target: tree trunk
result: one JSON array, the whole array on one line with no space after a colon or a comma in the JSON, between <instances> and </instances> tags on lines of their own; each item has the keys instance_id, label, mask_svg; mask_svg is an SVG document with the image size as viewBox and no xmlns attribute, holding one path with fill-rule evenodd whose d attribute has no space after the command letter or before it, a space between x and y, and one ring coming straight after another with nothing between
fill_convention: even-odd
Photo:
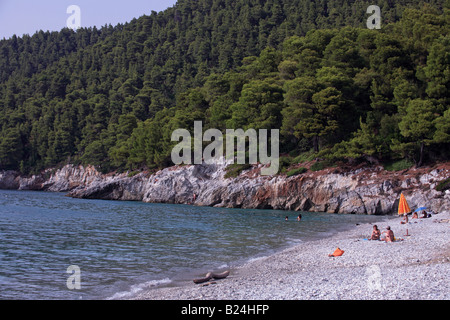
<instances>
[{"instance_id":1,"label":"tree trunk","mask_svg":"<svg viewBox=\"0 0 450 320\"><path fill-rule=\"evenodd\" d=\"M319 152L319 138L317 135L313 137L313 145L314 151L315 153Z\"/></svg>"},{"instance_id":2,"label":"tree trunk","mask_svg":"<svg viewBox=\"0 0 450 320\"><path fill-rule=\"evenodd\" d=\"M417 165L417 167L421 167L421 166L423 162L423 155L424 147L424 143L422 140L420 148L420 156L419 161Z\"/></svg>"}]
</instances>

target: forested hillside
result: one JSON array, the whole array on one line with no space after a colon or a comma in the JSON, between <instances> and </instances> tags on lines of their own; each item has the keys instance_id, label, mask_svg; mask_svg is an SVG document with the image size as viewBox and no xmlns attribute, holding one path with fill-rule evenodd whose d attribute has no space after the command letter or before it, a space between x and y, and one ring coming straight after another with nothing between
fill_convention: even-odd
<instances>
[{"instance_id":1,"label":"forested hillside","mask_svg":"<svg viewBox=\"0 0 450 320\"><path fill-rule=\"evenodd\" d=\"M450 43L448 17L443 1L381 1L382 30L367 30L366 25L368 1L245 0L180 0L174 7L160 13L152 12L124 25L56 32L39 32L31 36L15 37L0 42L0 169L13 169L28 173L70 162L96 165L103 171L164 167L170 165L171 133L176 128L192 129L194 120L202 120L205 128L256 128L281 129L281 150L291 155L289 163L316 156L329 162L368 159L375 162L402 159L421 165L425 161L448 159L450 142L449 82Z\"/></svg>"}]
</instances>

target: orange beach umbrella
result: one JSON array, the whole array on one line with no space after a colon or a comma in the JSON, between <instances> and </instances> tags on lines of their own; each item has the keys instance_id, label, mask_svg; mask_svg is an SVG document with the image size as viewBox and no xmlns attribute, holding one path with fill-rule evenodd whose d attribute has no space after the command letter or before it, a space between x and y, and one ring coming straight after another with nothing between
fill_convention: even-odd
<instances>
[{"instance_id":1,"label":"orange beach umbrella","mask_svg":"<svg viewBox=\"0 0 450 320\"><path fill-rule=\"evenodd\" d=\"M405 196L404 198L403 192L400 197L400 199L398 209L398 214L401 215L406 214L411 212L411 210L407 202Z\"/></svg>"}]
</instances>

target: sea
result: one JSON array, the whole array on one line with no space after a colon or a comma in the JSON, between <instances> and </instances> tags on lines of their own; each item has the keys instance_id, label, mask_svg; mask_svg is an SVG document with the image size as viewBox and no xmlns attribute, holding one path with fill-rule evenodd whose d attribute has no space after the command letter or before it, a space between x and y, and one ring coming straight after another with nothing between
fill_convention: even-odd
<instances>
[{"instance_id":1,"label":"sea","mask_svg":"<svg viewBox=\"0 0 450 320\"><path fill-rule=\"evenodd\" d=\"M270 210L233 209L136 202L76 199L68 197L63 193L0 190L0 300L85 300L130 299L144 290L150 290L160 287L182 285L211 271L218 272L235 268L251 260L264 257L294 245L306 245L310 241L331 236L338 232L347 230L356 224L379 222L381 217L362 215L317 213ZM300 213L303 217L299 223L296 218Z\"/></svg>"}]
</instances>

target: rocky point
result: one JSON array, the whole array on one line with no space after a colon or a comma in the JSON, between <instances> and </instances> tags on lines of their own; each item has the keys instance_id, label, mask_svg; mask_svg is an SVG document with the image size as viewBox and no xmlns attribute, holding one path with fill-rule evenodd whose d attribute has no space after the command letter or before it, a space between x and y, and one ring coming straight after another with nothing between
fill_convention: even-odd
<instances>
[{"instance_id":1,"label":"rocky point","mask_svg":"<svg viewBox=\"0 0 450 320\"><path fill-rule=\"evenodd\" d=\"M47 170L38 175L24 177L13 171L0 172L0 189L35 190L67 192L70 197L94 199L141 201L152 203L190 204L204 206L239 208L273 209L318 212L365 214L392 214L396 212L400 192L405 195L411 207L426 206L437 212L447 211L450 200L450 190L436 191L436 185L450 176L450 163L445 163L429 167L393 172L387 171L381 166L371 166L355 168L330 168L315 172L310 171L291 177L281 174L273 176L260 176L261 165L254 166L234 178L225 178L227 164L222 162L211 164L175 166L152 173L146 171L135 174L125 173L116 173L102 174L92 166L84 166L67 165L59 169Z\"/></svg>"}]
</instances>

